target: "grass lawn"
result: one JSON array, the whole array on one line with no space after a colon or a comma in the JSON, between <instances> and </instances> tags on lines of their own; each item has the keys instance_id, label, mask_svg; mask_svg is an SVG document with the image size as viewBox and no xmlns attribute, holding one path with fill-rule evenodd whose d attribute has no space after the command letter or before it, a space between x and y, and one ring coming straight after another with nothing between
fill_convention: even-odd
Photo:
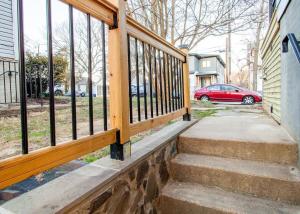
<instances>
[{"instance_id":1,"label":"grass lawn","mask_svg":"<svg viewBox=\"0 0 300 214\"><path fill-rule=\"evenodd\" d=\"M20 116L15 116L11 117L0 117L0 159L6 158L14 155L21 154L21 135ZM48 108L44 108L47 110L28 112L28 128L29 150L31 151L51 145L50 144L50 136L49 113ZM57 144L72 140L72 117L70 97L56 97L57 104L55 113L56 129L56 138ZM78 138L89 135L89 117L88 98L76 97L77 113L77 130ZM94 128L95 132L103 131L103 106L102 98L96 96L93 100L94 105L93 109L94 117ZM109 146L96 152L85 156L82 159L87 162L92 162L100 158L109 154ZM210 116L216 112L215 110L202 111L192 110L192 116L196 119L201 119L204 117ZM142 139L147 135L151 134L154 130L151 130L132 137L130 142L134 143ZM135 96L132 100L134 121L137 121L137 99ZM141 97L141 113L142 121L144 118L144 98ZM148 116L150 116L150 100L148 97L147 102ZM156 115L155 104L155 97L153 100L153 107L154 115ZM59 103L65 103L62 108ZM167 125L173 123L171 120ZM159 113L160 111L160 102L159 104ZM197 105L197 103L193 103L193 105ZM209 106L209 103L204 104Z\"/></svg>"},{"instance_id":2,"label":"grass lawn","mask_svg":"<svg viewBox=\"0 0 300 214\"><path fill-rule=\"evenodd\" d=\"M207 117L211 116L217 112L218 111L214 109L211 109L203 111L197 110L192 110L192 117L195 119L199 119L199 120L204 118Z\"/></svg>"}]
</instances>

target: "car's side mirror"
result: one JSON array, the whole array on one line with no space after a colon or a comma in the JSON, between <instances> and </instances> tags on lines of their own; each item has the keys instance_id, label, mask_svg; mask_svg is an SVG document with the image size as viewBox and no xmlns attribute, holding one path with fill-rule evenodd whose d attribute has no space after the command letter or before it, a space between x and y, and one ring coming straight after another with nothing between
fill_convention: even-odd
<instances>
[{"instance_id":1,"label":"car's side mirror","mask_svg":"<svg viewBox=\"0 0 300 214\"><path fill-rule=\"evenodd\" d=\"M237 90L236 88L235 92L239 92L238 88Z\"/></svg>"}]
</instances>

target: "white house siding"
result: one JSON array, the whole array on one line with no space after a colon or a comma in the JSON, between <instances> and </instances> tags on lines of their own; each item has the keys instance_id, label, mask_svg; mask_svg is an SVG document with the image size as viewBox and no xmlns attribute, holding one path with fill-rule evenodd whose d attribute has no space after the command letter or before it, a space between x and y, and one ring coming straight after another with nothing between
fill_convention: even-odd
<instances>
[{"instance_id":1,"label":"white house siding","mask_svg":"<svg viewBox=\"0 0 300 214\"><path fill-rule=\"evenodd\" d=\"M196 76L193 74L189 74L190 86L190 98L193 99L194 99L194 94L196 87L196 82L195 84L196 80Z\"/></svg>"},{"instance_id":2,"label":"white house siding","mask_svg":"<svg viewBox=\"0 0 300 214\"><path fill-rule=\"evenodd\" d=\"M13 12L13 4L12 0L0 0L0 58L15 58L14 47L14 31Z\"/></svg>"}]
</instances>

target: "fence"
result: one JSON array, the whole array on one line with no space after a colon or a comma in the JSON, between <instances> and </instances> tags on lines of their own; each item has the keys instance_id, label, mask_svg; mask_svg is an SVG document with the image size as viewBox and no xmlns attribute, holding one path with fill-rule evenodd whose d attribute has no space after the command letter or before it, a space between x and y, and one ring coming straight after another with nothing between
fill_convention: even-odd
<instances>
[{"instance_id":1,"label":"fence","mask_svg":"<svg viewBox=\"0 0 300 214\"><path fill-rule=\"evenodd\" d=\"M19 92L18 94L19 88L19 78L18 65L16 61L7 60L3 59L0 59L0 104L14 103L18 103L19 101Z\"/></svg>"},{"instance_id":2,"label":"fence","mask_svg":"<svg viewBox=\"0 0 300 214\"><path fill-rule=\"evenodd\" d=\"M71 78L71 92L72 126L73 140L62 144L56 145L54 89L53 76L53 49L52 45L51 0L47 0L48 61L50 132L51 143L48 147L31 152L28 151L28 134L26 100L26 88L23 17L23 0L18 0L19 8L19 57L21 114L22 136L22 155L0 161L0 189L36 174L80 157L109 145L111 149L111 158L124 160L125 144L130 143L130 137L141 132L163 124L178 117L183 116L184 120L190 120L189 79L188 65L186 59L186 52L179 50L126 15L125 6L125 1L121 0L117 2L102 0L62 0L69 5L70 68ZM89 107L89 124L90 136L77 139L76 100L74 54L74 40L73 7L87 14L88 67ZM102 76L106 81L106 64L108 64L109 74L109 95L105 85L103 87L104 131L94 134L93 115L92 76L91 49L91 31L90 24L91 15L102 22L102 27L108 26L108 59L105 58L105 51L103 47L103 65ZM137 113L135 114L133 104L132 82L134 73L136 75L137 95ZM107 101L110 107L108 117ZM101 42L105 43L105 33ZM109 119L110 128L106 127ZM143 120L141 108L144 112ZM133 64L132 58L136 58ZM140 88L144 88L141 94Z\"/></svg>"}]
</instances>

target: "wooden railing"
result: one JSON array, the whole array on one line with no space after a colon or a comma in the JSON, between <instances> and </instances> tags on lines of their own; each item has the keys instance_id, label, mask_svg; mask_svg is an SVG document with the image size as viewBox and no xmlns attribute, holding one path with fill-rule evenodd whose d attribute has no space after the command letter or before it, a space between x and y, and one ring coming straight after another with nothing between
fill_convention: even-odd
<instances>
[{"instance_id":1,"label":"wooden railing","mask_svg":"<svg viewBox=\"0 0 300 214\"><path fill-rule=\"evenodd\" d=\"M23 154L0 161L0 189L4 188L39 173L80 157L109 145L111 149L111 158L123 160L126 154L126 146L130 145L130 137L139 133L150 129L182 116L184 120L190 120L189 73L187 58L187 50L179 50L162 38L147 29L126 15L124 0L109 1L103 0L61 0L69 5L70 36L71 54L70 59L72 102L72 119L73 137L72 141L56 145L54 106L52 47L51 10L51 0L47 0L48 28L49 85L50 99L49 104L51 143L48 147L31 152L28 151L28 137L25 74L23 19L23 0L18 0L19 8L19 57L21 114L22 126L22 142ZM106 89L103 94L104 103L109 102L109 116L104 113L104 131L94 134L93 123L93 99L90 91L89 96L89 108L90 136L77 139L76 112L76 99L74 79L74 49L72 27L73 7L87 14L88 27L91 15L109 26L108 37L108 59L105 58L105 51L103 51L104 66L107 60L109 72L109 94L106 96ZM132 73L136 73L137 98L133 98L132 83ZM137 117L134 117L132 103L133 99L137 99ZM89 63L89 89L91 82L91 67ZM130 56L136 59L134 66ZM107 128L107 119L110 123L110 129ZM144 88L141 96L140 86ZM140 108L143 104L143 115ZM139 84L140 76L143 83ZM105 112L107 107L105 103L104 108ZM89 39L89 47L91 47L90 38ZM131 48L135 49L134 55ZM129 42L134 39L134 43ZM103 73L105 79L105 69ZM89 62L91 58L89 53Z\"/></svg>"}]
</instances>

